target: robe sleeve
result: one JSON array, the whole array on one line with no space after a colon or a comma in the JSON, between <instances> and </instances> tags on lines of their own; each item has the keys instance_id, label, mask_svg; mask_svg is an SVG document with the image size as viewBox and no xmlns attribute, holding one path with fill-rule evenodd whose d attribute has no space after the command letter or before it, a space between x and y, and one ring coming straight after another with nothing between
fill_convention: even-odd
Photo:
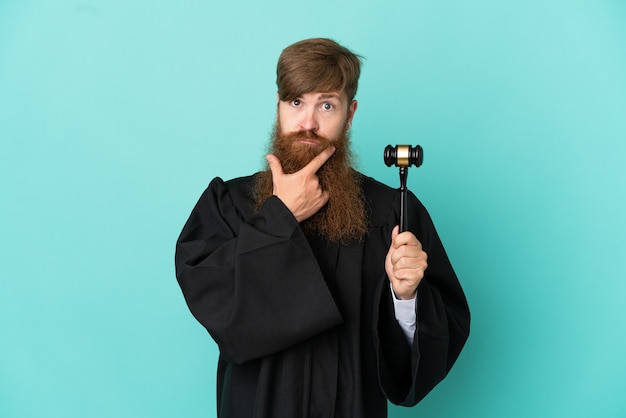
<instances>
[{"instance_id":1,"label":"robe sleeve","mask_svg":"<svg viewBox=\"0 0 626 418\"><path fill-rule=\"evenodd\" d=\"M218 345L223 356L238 364L279 352L341 323L342 318L323 277L313 253L296 220L279 198L270 196L256 213L241 186L236 187L217 178L213 180L194 208L177 242L175 259L177 279L190 310L197 320L206 328Z\"/></svg>"},{"instance_id":2,"label":"robe sleeve","mask_svg":"<svg viewBox=\"0 0 626 418\"><path fill-rule=\"evenodd\" d=\"M449 372L459 355L469 335L470 315L468 305L463 291L429 215L420 202L411 193L408 210L409 230L415 234L428 256L428 267L419 286L416 306L417 324L413 345L409 348L399 326L394 320L392 296L388 286L383 286L380 302L378 326L379 348L379 375L381 386L387 397L392 403L407 406L414 406L435 387ZM389 225L391 229L395 224L396 214L392 214Z\"/></svg>"}]
</instances>

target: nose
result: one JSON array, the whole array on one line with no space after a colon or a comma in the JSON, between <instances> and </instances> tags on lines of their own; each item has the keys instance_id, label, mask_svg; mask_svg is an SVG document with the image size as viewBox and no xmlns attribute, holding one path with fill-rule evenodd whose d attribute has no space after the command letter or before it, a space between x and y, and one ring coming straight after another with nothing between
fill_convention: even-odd
<instances>
[{"instance_id":1,"label":"nose","mask_svg":"<svg viewBox=\"0 0 626 418\"><path fill-rule=\"evenodd\" d=\"M305 131L309 131L316 132L319 127L317 116L314 109L308 109L302 113L302 118L300 124L301 130Z\"/></svg>"}]
</instances>

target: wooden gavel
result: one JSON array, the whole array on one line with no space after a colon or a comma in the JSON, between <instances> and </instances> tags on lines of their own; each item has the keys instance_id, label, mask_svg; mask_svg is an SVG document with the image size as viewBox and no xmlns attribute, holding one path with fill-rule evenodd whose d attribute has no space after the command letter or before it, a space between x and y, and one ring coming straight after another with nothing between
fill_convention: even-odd
<instances>
[{"instance_id":1,"label":"wooden gavel","mask_svg":"<svg viewBox=\"0 0 626 418\"><path fill-rule=\"evenodd\" d=\"M400 211L399 232L405 232L408 227L406 211L407 203L407 189L406 185L408 174L408 167L412 166L421 167L423 160L423 148L417 144L414 148L410 145L397 145L394 147L388 144L384 151L384 162L389 167L392 165L399 167L400 183Z\"/></svg>"}]
</instances>

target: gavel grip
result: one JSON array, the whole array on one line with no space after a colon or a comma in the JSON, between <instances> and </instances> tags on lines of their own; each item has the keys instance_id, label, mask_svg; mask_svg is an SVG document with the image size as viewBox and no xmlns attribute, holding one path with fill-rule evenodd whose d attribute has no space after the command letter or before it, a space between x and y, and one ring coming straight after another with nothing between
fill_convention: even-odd
<instances>
[{"instance_id":1,"label":"gavel grip","mask_svg":"<svg viewBox=\"0 0 626 418\"><path fill-rule=\"evenodd\" d=\"M400 167L399 171L400 177L400 208L399 231L400 233L406 231L408 227L407 222L407 212L406 214L408 200L407 199L408 191L406 186L408 174L408 167Z\"/></svg>"}]
</instances>

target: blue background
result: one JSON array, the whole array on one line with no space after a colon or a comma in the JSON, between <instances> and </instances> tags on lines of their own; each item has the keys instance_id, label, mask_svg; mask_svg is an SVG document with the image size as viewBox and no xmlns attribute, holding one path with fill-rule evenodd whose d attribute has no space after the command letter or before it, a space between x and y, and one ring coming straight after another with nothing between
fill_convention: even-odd
<instances>
[{"instance_id":1,"label":"blue background","mask_svg":"<svg viewBox=\"0 0 626 418\"><path fill-rule=\"evenodd\" d=\"M626 417L626 296L624 158L626 151L626 3L620 0L438 1L286 1L2 0L0 8L0 417L214 417L216 346L187 310L173 273L174 241L200 194L214 175L229 178L259 170L275 112L275 62L283 46L313 36L333 37L366 57L353 133L360 169L396 188L398 171L384 166L381 153L387 143L421 144L425 150L425 166L409 171L409 186L429 209L465 289L473 312L472 337L448 378L414 409L391 408L391 417Z\"/></svg>"}]
</instances>

